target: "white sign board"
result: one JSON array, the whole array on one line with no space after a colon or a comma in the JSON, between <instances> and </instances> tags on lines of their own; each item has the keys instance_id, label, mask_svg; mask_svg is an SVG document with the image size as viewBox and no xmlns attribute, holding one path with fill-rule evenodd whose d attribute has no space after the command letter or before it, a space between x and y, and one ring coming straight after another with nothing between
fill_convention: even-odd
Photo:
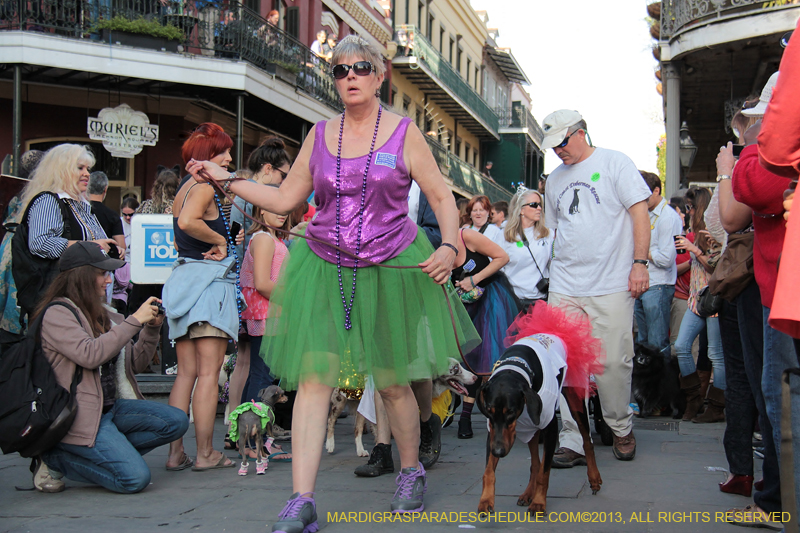
<instances>
[{"instance_id":1,"label":"white sign board","mask_svg":"<svg viewBox=\"0 0 800 533\"><path fill-rule=\"evenodd\" d=\"M100 111L97 118L87 117L87 129L90 139L102 141L104 146L114 157L127 158L132 158L141 152L143 146L155 146L158 140L159 132L159 126L150 124L148 116L142 112L134 110L124 103L115 108L105 108Z\"/></svg>"},{"instance_id":2,"label":"white sign board","mask_svg":"<svg viewBox=\"0 0 800 533\"><path fill-rule=\"evenodd\" d=\"M173 216L166 214L137 214L132 218L131 227L131 282L138 284L163 284L171 274L174 261L178 259L178 253L174 245Z\"/></svg>"}]
</instances>

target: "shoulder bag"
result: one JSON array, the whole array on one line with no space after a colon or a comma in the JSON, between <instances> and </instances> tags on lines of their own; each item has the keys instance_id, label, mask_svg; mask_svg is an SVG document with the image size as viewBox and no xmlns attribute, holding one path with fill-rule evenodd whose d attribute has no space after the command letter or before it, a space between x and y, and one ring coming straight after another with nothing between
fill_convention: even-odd
<instances>
[{"instance_id":1,"label":"shoulder bag","mask_svg":"<svg viewBox=\"0 0 800 533\"><path fill-rule=\"evenodd\" d=\"M709 280L708 288L711 294L719 296L728 301L735 299L754 279L753 251L754 237L754 231L748 231L744 233L729 234L727 247L718 262Z\"/></svg>"}]
</instances>

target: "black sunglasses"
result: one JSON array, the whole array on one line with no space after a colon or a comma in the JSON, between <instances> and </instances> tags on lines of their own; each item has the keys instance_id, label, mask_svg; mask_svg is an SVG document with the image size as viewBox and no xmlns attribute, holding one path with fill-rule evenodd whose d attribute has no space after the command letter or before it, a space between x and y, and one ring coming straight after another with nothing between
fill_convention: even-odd
<instances>
[{"instance_id":1,"label":"black sunglasses","mask_svg":"<svg viewBox=\"0 0 800 533\"><path fill-rule=\"evenodd\" d=\"M289 173L285 172L278 168L273 167L274 169L275 170L280 173L281 177L281 180L285 180L288 174Z\"/></svg>"},{"instance_id":2,"label":"black sunglasses","mask_svg":"<svg viewBox=\"0 0 800 533\"><path fill-rule=\"evenodd\" d=\"M579 129L566 137L565 138L562 142L555 147L556 148L564 148L568 144L571 137L575 135L578 131L582 131Z\"/></svg>"},{"instance_id":3,"label":"black sunglasses","mask_svg":"<svg viewBox=\"0 0 800 533\"><path fill-rule=\"evenodd\" d=\"M370 61L358 61L352 65L344 64L338 64L333 66L331 71L334 78L338 80L346 78L351 68L356 75L361 76L366 76L376 70Z\"/></svg>"},{"instance_id":4,"label":"black sunglasses","mask_svg":"<svg viewBox=\"0 0 800 533\"><path fill-rule=\"evenodd\" d=\"M130 218L136 213L132 213L128 214L123 212L121 215L126 218Z\"/></svg>"},{"instance_id":5,"label":"black sunglasses","mask_svg":"<svg viewBox=\"0 0 800 533\"><path fill-rule=\"evenodd\" d=\"M541 203L539 202L530 202L532 203L524 204L524 205L535 209L541 207Z\"/></svg>"}]
</instances>

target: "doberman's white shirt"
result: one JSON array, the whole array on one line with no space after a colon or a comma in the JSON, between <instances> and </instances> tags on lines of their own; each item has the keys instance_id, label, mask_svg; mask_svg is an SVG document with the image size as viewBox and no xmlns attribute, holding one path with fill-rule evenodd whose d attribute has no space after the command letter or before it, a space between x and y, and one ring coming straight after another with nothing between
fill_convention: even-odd
<instances>
[{"instance_id":1,"label":"doberman's white shirt","mask_svg":"<svg viewBox=\"0 0 800 533\"><path fill-rule=\"evenodd\" d=\"M553 419L559 400L562 386L557 377L561 371L565 374L567 369L565 344L557 337L545 334L536 334L518 340L513 344L527 346L534 350L539 358L543 372L541 389L537 391L542 401L542 411L538 425L534 424L525 407L516 424L516 438L528 444L539 429L544 429ZM492 375L504 371L515 371L518 367L510 366L503 368L502 364L495 369ZM487 419L487 429L489 424Z\"/></svg>"}]
</instances>

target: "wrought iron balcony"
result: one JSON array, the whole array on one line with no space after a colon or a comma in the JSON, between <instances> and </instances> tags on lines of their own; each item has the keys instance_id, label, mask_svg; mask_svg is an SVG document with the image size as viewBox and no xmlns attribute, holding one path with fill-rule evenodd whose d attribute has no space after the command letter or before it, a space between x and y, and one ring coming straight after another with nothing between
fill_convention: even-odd
<instances>
[{"instance_id":1,"label":"wrought iron balcony","mask_svg":"<svg viewBox=\"0 0 800 533\"><path fill-rule=\"evenodd\" d=\"M162 38L162 42L172 42L175 48L186 53L223 58L243 60L271 74L280 74L281 78L335 110L341 109L328 63L314 54L309 48L236 1L225 1L223 9L204 7L198 10L195 2L148 0L96 0L92 2L80 2L76 0L40 0L33 2L22 0L0 1L0 30L23 30L98 41L121 42L126 29L134 29L133 35L152 37L156 34L171 33L176 39Z\"/></svg>"},{"instance_id":2,"label":"wrought iron balcony","mask_svg":"<svg viewBox=\"0 0 800 533\"><path fill-rule=\"evenodd\" d=\"M768 2L761 0L662 0L660 40L667 40L684 30L690 27L753 14L787 8L796 7L795 0Z\"/></svg>"},{"instance_id":3,"label":"wrought iron balcony","mask_svg":"<svg viewBox=\"0 0 800 533\"><path fill-rule=\"evenodd\" d=\"M484 177L473 167L450 152L434 138L426 136L431 151L443 175L451 181L455 186L471 195L487 195L492 202L503 200L507 201L511 199L512 193L501 186Z\"/></svg>"},{"instance_id":4,"label":"wrought iron balcony","mask_svg":"<svg viewBox=\"0 0 800 533\"><path fill-rule=\"evenodd\" d=\"M500 119L501 128L511 128L524 130L538 146L540 146L544 136L542 129L536 120L527 108L518 101L514 101L511 109L506 108L497 110L497 113Z\"/></svg>"},{"instance_id":5,"label":"wrought iron balcony","mask_svg":"<svg viewBox=\"0 0 800 533\"><path fill-rule=\"evenodd\" d=\"M483 137L490 136L498 138L499 118L486 102L453 68L414 25L400 25L394 40L398 47L393 63L394 68L403 72L404 76L412 81L452 116L472 132Z\"/></svg>"}]
</instances>

